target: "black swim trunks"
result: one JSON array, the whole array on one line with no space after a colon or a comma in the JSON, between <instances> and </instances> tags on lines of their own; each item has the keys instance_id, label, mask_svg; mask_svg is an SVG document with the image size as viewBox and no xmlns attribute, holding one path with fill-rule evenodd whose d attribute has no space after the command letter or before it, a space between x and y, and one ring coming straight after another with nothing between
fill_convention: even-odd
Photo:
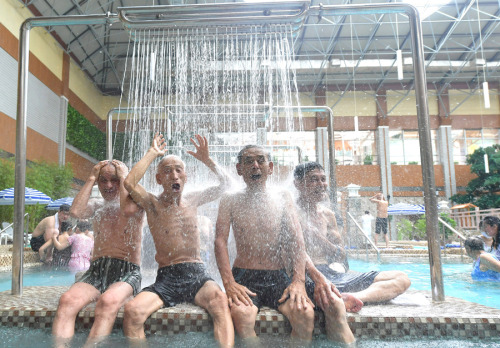
<instances>
[{"instance_id":1,"label":"black swim trunks","mask_svg":"<svg viewBox=\"0 0 500 348\"><path fill-rule=\"evenodd\" d=\"M387 234L388 220L388 218L384 218L378 217L376 219L376 226L375 233L380 235L381 231L385 234Z\"/></svg>"},{"instance_id":2,"label":"black swim trunks","mask_svg":"<svg viewBox=\"0 0 500 348\"><path fill-rule=\"evenodd\" d=\"M193 303L195 297L198 292L207 281L213 280L208 274L203 263L194 263L182 263L160 268L157 273L155 283L141 290L155 293L162 299L165 307L172 307L180 303L185 302Z\"/></svg>"},{"instance_id":3,"label":"black swim trunks","mask_svg":"<svg viewBox=\"0 0 500 348\"><path fill-rule=\"evenodd\" d=\"M104 293L109 287L111 285L118 282L124 282L130 284L133 289L133 294L135 295L139 292L141 284L141 278L140 267L136 264L126 261L113 258L103 257L91 262L89 269L83 274L79 281L85 283L92 285L102 293Z\"/></svg>"},{"instance_id":4,"label":"black swim trunks","mask_svg":"<svg viewBox=\"0 0 500 348\"><path fill-rule=\"evenodd\" d=\"M364 273L353 271L349 271L345 273L340 273L332 270L326 264L314 265L325 277L335 285L340 292L356 292L361 291L369 287L373 283L375 278L380 273L376 271L372 271ZM314 283L309 278L306 282L306 289L309 296L314 292Z\"/></svg>"},{"instance_id":5,"label":"black swim trunks","mask_svg":"<svg viewBox=\"0 0 500 348\"><path fill-rule=\"evenodd\" d=\"M41 235L36 237L32 237L30 241L30 244L31 248L34 252L38 252L40 248L45 242L44 236L43 234Z\"/></svg>"},{"instance_id":6,"label":"black swim trunks","mask_svg":"<svg viewBox=\"0 0 500 348\"><path fill-rule=\"evenodd\" d=\"M258 296L250 296L251 299L256 307L261 308L262 306L266 306L277 309L280 304L278 301L282 296L285 289L290 285L291 281L285 270L261 270L245 269L234 267L232 271L235 281L241 285L247 287L250 291L255 292Z\"/></svg>"}]
</instances>

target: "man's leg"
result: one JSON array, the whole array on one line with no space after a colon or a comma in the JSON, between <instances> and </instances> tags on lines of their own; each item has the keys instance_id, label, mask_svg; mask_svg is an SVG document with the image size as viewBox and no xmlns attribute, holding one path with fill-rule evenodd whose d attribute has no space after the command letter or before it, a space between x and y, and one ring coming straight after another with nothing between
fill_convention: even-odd
<instances>
[{"instance_id":1,"label":"man's leg","mask_svg":"<svg viewBox=\"0 0 500 348\"><path fill-rule=\"evenodd\" d=\"M214 281L207 281L196 295L194 300L195 304L207 310L213 319L214 329L214 337L219 343L221 347L234 347L234 329L227 297L220 288Z\"/></svg>"},{"instance_id":2,"label":"man's leg","mask_svg":"<svg viewBox=\"0 0 500 348\"><path fill-rule=\"evenodd\" d=\"M298 310L294 304L292 309L292 304L290 300L288 300L277 308L282 314L286 316L290 323L292 327L292 331L291 336L302 341L311 341L314 328L314 310L311 304L304 308ZM343 307L343 301L342 304Z\"/></svg>"},{"instance_id":3,"label":"man's leg","mask_svg":"<svg viewBox=\"0 0 500 348\"><path fill-rule=\"evenodd\" d=\"M56 340L56 347L59 342L66 341L71 338L74 334L75 320L80 310L86 305L94 301L100 296L100 292L96 288L89 284L79 282L74 284L70 289L61 296L55 318L52 327L52 333Z\"/></svg>"},{"instance_id":4,"label":"man's leg","mask_svg":"<svg viewBox=\"0 0 500 348\"><path fill-rule=\"evenodd\" d=\"M352 293L358 298L365 303L368 302L382 302L390 300L405 292L410 286L411 282L406 273L399 271L382 271L374 278L374 282L367 288L361 291Z\"/></svg>"},{"instance_id":5,"label":"man's leg","mask_svg":"<svg viewBox=\"0 0 500 348\"><path fill-rule=\"evenodd\" d=\"M112 330L119 309L126 303L133 293L133 289L130 284L123 282L118 282L111 285L99 298L96 304L95 313L95 318L89 336L89 341L94 341L110 334Z\"/></svg>"},{"instance_id":6,"label":"man's leg","mask_svg":"<svg viewBox=\"0 0 500 348\"><path fill-rule=\"evenodd\" d=\"M354 336L348 324L346 314L346 309L342 299L335 296L335 298L330 298L330 300L323 309L325 317L325 327L328 339L337 342L348 344L355 342Z\"/></svg>"},{"instance_id":7,"label":"man's leg","mask_svg":"<svg viewBox=\"0 0 500 348\"><path fill-rule=\"evenodd\" d=\"M144 324L148 317L153 313L164 306L162 299L155 293L147 291L143 291L137 295L134 299L126 303L124 315L123 326L124 334L130 339L145 339Z\"/></svg>"}]
</instances>

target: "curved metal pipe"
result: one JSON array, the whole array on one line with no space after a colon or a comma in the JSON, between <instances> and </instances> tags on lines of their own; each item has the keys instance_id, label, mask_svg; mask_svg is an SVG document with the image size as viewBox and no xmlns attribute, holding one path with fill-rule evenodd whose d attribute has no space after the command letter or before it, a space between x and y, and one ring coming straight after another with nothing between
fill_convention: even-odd
<instances>
[{"instance_id":1,"label":"curved metal pipe","mask_svg":"<svg viewBox=\"0 0 500 348\"><path fill-rule=\"evenodd\" d=\"M424 63L422 27L418 10L412 5L401 3L393 3L389 4L365 4L361 5L317 6L310 7L309 14L315 13L319 16L326 14L331 15L343 15L385 13L405 13L409 18L410 32L411 36L415 86L416 102L422 171L424 194L424 201L426 208L426 221L431 279L431 293L434 301L445 301L439 241L438 214L433 161L431 141L427 95L427 88Z\"/></svg>"}]
</instances>

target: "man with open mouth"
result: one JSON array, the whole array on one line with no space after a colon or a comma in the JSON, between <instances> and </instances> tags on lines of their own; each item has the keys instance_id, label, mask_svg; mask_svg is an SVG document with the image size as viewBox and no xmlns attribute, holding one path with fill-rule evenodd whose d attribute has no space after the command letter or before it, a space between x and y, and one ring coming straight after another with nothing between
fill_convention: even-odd
<instances>
[{"instance_id":1,"label":"man with open mouth","mask_svg":"<svg viewBox=\"0 0 500 348\"><path fill-rule=\"evenodd\" d=\"M226 188L230 179L224 171L210 158L207 139L197 134L196 141L191 140L197 152L188 151L188 153L207 166L218 177L219 185L183 195L184 186L187 181L184 162L177 156L169 155L162 158L157 168L156 182L163 187L163 192L157 195L148 192L139 183L148 168L156 158L166 154L166 144L162 134L155 134L151 147L137 164L133 167L125 181L125 186L135 202L145 210L155 245L158 270L155 283L147 287L125 306L124 322L123 323L125 335L135 340L145 339L144 323L152 313L163 307L171 307L182 302L191 302L207 310L213 319L214 325L214 336L220 346L229 347L234 345L234 331L226 295L208 274L200 255L200 233L198 225L197 207L218 198Z\"/></svg>"}]
</instances>

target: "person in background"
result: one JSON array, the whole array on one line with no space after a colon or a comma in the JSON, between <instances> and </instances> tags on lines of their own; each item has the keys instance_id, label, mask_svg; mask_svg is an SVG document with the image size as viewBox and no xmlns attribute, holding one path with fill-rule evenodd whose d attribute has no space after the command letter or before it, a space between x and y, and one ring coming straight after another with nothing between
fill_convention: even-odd
<instances>
[{"instance_id":1,"label":"person in background","mask_svg":"<svg viewBox=\"0 0 500 348\"><path fill-rule=\"evenodd\" d=\"M500 262L497 257L485 251L482 239L478 237L468 237L464 244L467 255L474 260L473 269L471 273L472 280L484 281L487 280L500 281Z\"/></svg>"},{"instance_id":2,"label":"person in background","mask_svg":"<svg viewBox=\"0 0 500 348\"><path fill-rule=\"evenodd\" d=\"M500 250L499 246L500 240L500 218L493 216L487 216L481 221L480 226L483 236L488 236L492 238L491 248L489 252L494 255L500 260Z\"/></svg>"},{"instance_id":3,"label":"person in background","mask_svg":"<svg viewBox=\"0 0 500 348\"><path fill-rule=\"evenodd\" d=\"M374 239L376 245L378 241L378 237L382 232L384 235L385 242L386 244L386 248L389 248L388 227L388 201L384 197L381 192L370 198L370 202L376 203L377 207L377 213Z\"/></svg>"},{"instance_id":4,"label":"person in background","mask_svg":"<svg viewBox=\"0 0 500 348\"><path fill-rule=\"evenodd\" d=\"M42 262L50 263L52 259L52 252L53 248L52 243L52 236L60 234L60 224L68 220L70 216L70 206L66 204L62 204L59 208L59 211L55 215L44 218L40 222L36 227L32 234L30 245L33 251L39 252L40 258ZM40 254L40 250L47 242L47 245L43 248L43 252Z\"/></svg>"},{"instance_id":5,"label":"person in background","mask_svg":"<svg viewBox=\"0 0 500 348\"><path fill-rule=\"evenodd\" d=\"M111 333L118 311L132 296L140 290L141 282L140 266L142 231L144 212L132 200L123 186L123 182L128 172L127 166L118 160L106 161L100 162L94 166L82 188L75 198L70 210L72 217L80 219L93 218L94 242L94 251L90 267L76 283L72 285L70 289L61 296L52 327L52 332L55 341L53 346L60 347L68 347L75 330L75 321L80 310L90 303L96 301L94 320L86 343L90 345L96 344ZM103 198L91 198L92 188L96 183Z\"/></svg>"},{"instance_id":6,"label":"person in background","mask_svg":"<svg viewBox=\"0 0 500 348\"><path fill-rule=\"evenodd\" d=\"M362 223L362 227L364 232L367 237L371 240L372 236L372 222L374 219L374 218L370 213L369 211L365 211L364 215L361 217Z\"/></svg>"},{"instance_id":7,"label":"person in background","mask_svg":"<svg viewBox=\"0 0 500 348\"><path fill-rule=\"evenodd\" d=\"M69 247L71 252L69 262L66 264L71 272L78 272L87 270L90 266L90 261L94 243L94 239L87 234L90 228L90 223L85 221L78 221L76 228L75 233L64 238L60 237L59 240L53 235L53 241L54 247L58 250L64 250Z\"/></svg>"},{"instance_id":8,"label":"person in background","mask_svg":"<svg viewBox=\"0 0 500 348\"><path fill-rule=\"evenodd\" d=\"M69 221L61 222L60 229L61 233L57 235L53 235L52 239L41 247L39 251L43 258L43 260L41 256L41 261L45 261L45 257L48 249L53 249L54 247L54 240L58 241L59 240L65 243L69 237L73 234L73 225ZM50 265L55 268L66 269L71 256L71 248L66 250L62 250L54 249L52 255L52 259Z\"/></svg>"}]
</instances>

